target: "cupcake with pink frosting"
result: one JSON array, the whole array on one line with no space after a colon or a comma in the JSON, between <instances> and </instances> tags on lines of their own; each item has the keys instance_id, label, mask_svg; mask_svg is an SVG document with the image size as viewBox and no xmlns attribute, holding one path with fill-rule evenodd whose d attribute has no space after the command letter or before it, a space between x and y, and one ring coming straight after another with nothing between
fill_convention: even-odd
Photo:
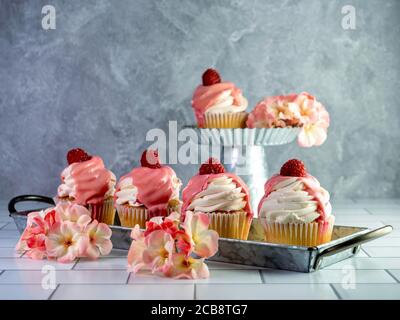
<instances>
[{"instance_id":1,"label":"cupcake with pink frosting","mask_svg":"<svg viewBox=\"0 0 400 320\"><path fill-rule=\"evenodd\" d=\"M207 69L202 76L202 85L197 86L192 99L192 106L194 110L197 122L199 128L244 128L246 123L247 115L246 109L248 105L248 101L242 94L241 90L235 86L232 82L222 82L219 73L213 69Z\"/></svg>"},{"instance_id":2,"label":"cupcake with pink frosting","mask_svg":"<svg viewBox=\"0 0 400 320\"><path fill-rule=\"evenodd\" d=\"M217 231L220 237L246 240L247 239L253 215L250 204L249 190L245 183L237 176L232 173L226 173L223 165L216 159L210 158L207 162L201 165L199 173L190 179L187 186L183 190L182 198L183 202L182 209L183 220L186 209L195 213L200 212L208 214L210 221L210 229Z\"/></svg>"},{"instance_id":3,"label":"cupcake with pink frosting","mask_svg":"<svg viewBox=\"0 0 400 320\"><path fill-rule=\"evenodd\" d=\"M116 187L116 191L114 197L114 203L118 213L122 226L127 227L134 227L137 223L141 228L145 228L146 222L156 216L161 216L165 217L174 211L179 212L181 203L179 199L180 190L182 183L172 168L168 166L160 164L158 152L154 150L145 150L140 158L141 167L135 168L127 174L121 177Z\"/></svg>"},{"instance_id":4,"label":"cupcake with pink frosting","mask_svg":"<svg viewBox=\"0 0 400 320\"><path fill-rule=\"evenodd\" d=\"M57 191L56 202L71 202L87 207L92 214L92 218L107 224L113 224L114 220L115 212L113 205L113 198L115 189L116 179L115 175L105 167L103 160L97 156L92 156L82 149L77 148L69 151L67 155L68 166L61 172L61 179L62 183L59 186Z\"/></svg>"},{"instance_id":5,"label":"cupcake with pink frosting","mask_svg":"<svg viewBox=\"0 0 400 320\"><path fill-rule=\"evenodd\" d=\"M307 173L306 169L302 161L293 159L286 162L282 167L279 174L275 175L268 180L265 185L265 194L258 206L258 215L263 225L265 233L265 240L268 242L292 245L305 246L316 246L330 241L332 235L334 220L329 194L320 184L316 178Z\"/></svg>"}]
</instances>

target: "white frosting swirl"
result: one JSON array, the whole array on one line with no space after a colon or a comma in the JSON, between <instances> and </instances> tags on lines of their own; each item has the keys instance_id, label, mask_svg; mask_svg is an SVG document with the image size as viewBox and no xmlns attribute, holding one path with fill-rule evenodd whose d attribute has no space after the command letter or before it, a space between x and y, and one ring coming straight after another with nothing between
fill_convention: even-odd
<instances>
[{"instance_id":1,"label":"white frosting swirl","mask_svg":"<svg viewBox=\"0 0 400 320\"><path fill-rule=\"evenodd\" d=\"M230 178L226 176L222 176L211 180L207 187L207 188L196 195L188 207L188 210L197 212L234 211L242 210L245 207L246 203L244 199L245 195L242 191L242 187L237 187L236 183Z\"/></svg>"},{"instance_id":2,"label":"white frosting swirl","mask_svg":"<svg viewBox=\"0 0 400 320\"><path fill-rule=\"evenodd\" d=\"M176 175L172 177L172 180L173 192L171 196L171 199L174 199L179 200L179 195L182 184L182 182Z\"/></svg>"},{"instance_id":3,"label":"white frosting swirl","mask_svg":"<svg viewBox=\"0 0 400 320\"><path fill-rule=\"evenodd\" d=\"M130 206L141 206L141 204L137 202L137 195L138 191L137 187L133 184L133 179L129 177L124 179L120 182L119 187L120 190L115 193L116 197L116 203L119 205L126 204Z\"/></svg>"},{"instance_id":4,"label":"white frosting swirl","mask_svg":"<svg viewBox=\"0 0 400 320\"><path fill-rule=\"evenodd\" d=\"M308 193L305 189L304 183L296 177L292 177L284 180L274 186L273 190L264 201L260 209L259 216L268 220L268 222L287 223L309 223L314 221L321 215L317 210L318 205L313 196ZM327 201L326 206L330 207L329 198L329 193L320 186L320 191L324 193L326 196ZM330 210L326 210L326 214L330 214Z\"/></svg>"},{"instance_id":5,"label":"white frosting swirl","mask_svg":"<svg viewBox=\"0 0 400 320\"><path fill-rule=\"evenodd\" d=\"M241 97L241 104L239 105L234 105L234 98L232 95L232 90L224 90L219 96L215 103L209 108L207 110L204 114L209 114L232 113L236 113L240 112L245 111L248 105L248 103L247 99L242 96Z\"/></svg>"},{"instance_id":6,"label":"white frosting swirl","mask_svg":"<svg viewBox=\"0 0 400 320\"><path fill-rule=\"evenodd\" d=\"M75 197L75 183L73 177L72 179L71 170L71 166L68 166L62 171L61 176L62 182L59 186L57 190L58 197L62 198L66 197L73 198Z\"/></svg>"}]
</instances>

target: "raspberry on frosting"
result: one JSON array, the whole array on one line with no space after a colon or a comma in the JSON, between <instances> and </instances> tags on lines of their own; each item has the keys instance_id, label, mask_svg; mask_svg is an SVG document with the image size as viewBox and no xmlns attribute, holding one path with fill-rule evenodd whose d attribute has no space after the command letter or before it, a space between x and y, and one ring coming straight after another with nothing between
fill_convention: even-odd
<instances>
[{"instance_id":1,"label":"raspberry on frosting","mask_svg":"<svg viewBox=\"0 0 400 320\"><path fill-rule=\"evenodd\" d=\"M67 161L69 165L73 163L79 162L83 162L91 159L92 157L84 150L80 148L76 148L68 151L67 156Z\"/></svg>"},{"instance_id":2,"label":"raspberry on frosting","mask_svg":"<svg viewBox=\"0 0 400 320\"><path fill-rule=\"evenodd\" d=\"M161 165L159 159L158 150L154 150L148 149L150 150L145 150L142 154L140 161L142 167L146 167L154 169L161 168Z\"/></svg>"},{"instance_id":3,"label":"raspberry on frosting","mask_svg":"<svg viewBox=\"0 0 400 320\"><path fill-rule=\"evenodd\" d=\"M199 173L200 175L213 174L225 173L225 169L224 166L220 163L218 159L213 158L209 158L207 161L200 166Z\"/></svg>"},{"instance_id":4,"label":"raspberry on frosting","mask_svg":"<svg viewBox=\"0 0 400 320\"><path fill-rule=\"evenodd\" d=\"M210 86L214 84L221 83L221 79L219 73L214 69L209 68L203 73L202 78L203 86Z\"/></svg>"},{"instance_id":5,"label":"raspberry on frosting","mask_svg":"<svg viewBox=\"0 0 400 320\"><path fill-rule=\"evenodd\" d=\"M284 163L282 167L281 166L280 175L283 176L304 177L308 176L307 175L307 171L305 167L303 162L297 159L291 159Z\"/></svg>"}]
</instances>

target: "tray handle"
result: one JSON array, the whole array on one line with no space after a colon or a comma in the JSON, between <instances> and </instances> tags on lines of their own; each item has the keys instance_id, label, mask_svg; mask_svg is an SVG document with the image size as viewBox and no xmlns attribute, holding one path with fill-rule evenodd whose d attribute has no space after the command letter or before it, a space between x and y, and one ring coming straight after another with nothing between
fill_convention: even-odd
<instances>
[{"instance_id":1,"label":"tray handle","mask_svg":"<svg viewBox=\"0 0 400 320\"><path fill-rule=\"evenodd\" d=\"M356 253L359 249L362 244L374 240L390 233L393 229L392 225L387 225L368 232L348 240L326 249L319 253L316 258L314 265L314 270L318 270L322 262L323 258L333 255L351 248L354 248Z\"/></svg>"},{"instance_id":2,"label":"tray handle","mask_svg":"<svg viewBox=\"0 0 400 320\"><path fill-rule=\"evenodd\" d=\"M38 195L21 195L13 198L9 201L8 206L8 210L10 214L18 212L15 207L16 204L20 202L32 201L45 203L49 204L54 205L55 203L53 199L49 197Z\"/></svg>"}]
</instances>

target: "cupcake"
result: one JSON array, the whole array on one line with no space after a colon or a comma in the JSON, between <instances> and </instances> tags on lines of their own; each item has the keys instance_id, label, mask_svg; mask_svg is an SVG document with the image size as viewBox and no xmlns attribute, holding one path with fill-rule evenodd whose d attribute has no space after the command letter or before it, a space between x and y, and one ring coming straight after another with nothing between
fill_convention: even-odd
<instances>
[{"instance_id":1,"label":"cupcake","mask_svg":"<svg viewBox=\"0 0 400 320\"><path fill-rule=\"evenodd\" d=\"M145 150L140 158L141 167L135 168L129 173L120 178L116 188L114 199L114 203L122 226L127 227L134 227L137 223L141 228L145 228L146 222L156 216L165 216L174 211L179 212L181 203L179 199L179 194L182 183L172 168L165 165L161 165L159 161L158 152L153 150Z\"/></svg>"},{"instance_id":2,"label":"cupcake","mask_svg":"<svg viewBox=\"0 0 400 320\"><path fill-rule=\"evenodd\" d=\"M57 195L55 199L56 203L61 202L72 202L86 207L92 213L92 218L107 224L113 224L114 220L115 212L113 205L113 198L115 189L116 177L112 172L105 168L103 161L100 157L90 155L85 151L79 148L69 150L67 157L68 166L62 171L61 176L62 183L58 186Z\"/></svg>"},{"instance_id":3,"label":"cupcake","mask_svg":"<svg viewBox=\"0 0 400 320\"><path fill-rule=\"evenodd\" d=\"M334 217L331 213L332 209L329 199L329 194L325 189L321 187L317 179L307 173L306 169L302 161L293 159L286 162L282 167L279 174L275 175L268 180L265 185L265 194L258 206L258 214L264 229L265 235L265 239L267 242L291 245L306 246L316 246L330 241L332 234L334 222Z\"/></svg>"},{"instance_id":4,"label":"cupcake","mask_svg":"<svg viewBox=\"0 0 400 320\"><path fill-rule=\"evenodd\" d=\"M199 128L244 128L245 126L247 115L246 109L248 105L248 101L242 94L241 90L235 86L232 82L221 82L221 79L217 71L213 69L207 69L202 76L202 85L197 86L192 99L192 107L193 107Z\"/></svg>"},{"instance_id":5,"label":"cupcake","mask_svg":"<svg viewBox=\"0 0 400 320\"><path fill-rule=\"evenodd\" d=\"M190 211L207 213L210 220L210 229L217 231L220 237L246 240L248 236L253 214L251 209L249 191L245 183L237 176L231 173L226 173L223 165L216 159L210 158L206 163L202 164L198 174L192 177L183 191L182 198L183 202L182 209L182 215L188 210Z\"/></svg>"}]
</instances>

